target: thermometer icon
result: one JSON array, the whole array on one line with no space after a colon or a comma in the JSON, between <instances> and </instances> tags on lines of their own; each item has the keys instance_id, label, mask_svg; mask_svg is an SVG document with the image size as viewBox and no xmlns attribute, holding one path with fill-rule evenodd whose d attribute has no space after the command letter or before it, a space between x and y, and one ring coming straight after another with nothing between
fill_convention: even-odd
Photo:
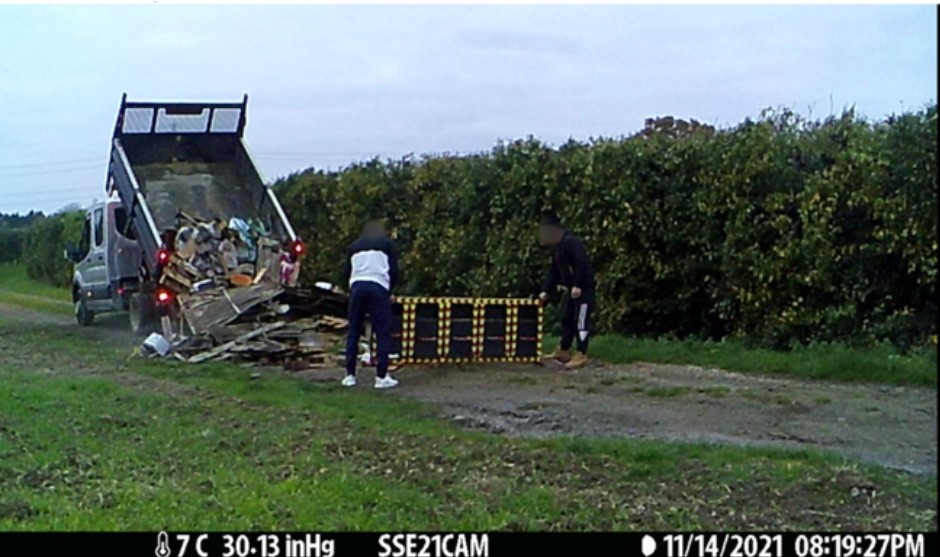
<instances>
[{"instance_id":1,"label":"thermometer icon","mask_svg":"<svg viewBox=\"0 0 940 557\"><path fill-rule=\"evenodd\" d=\"M160 531L157 536L157 545L155 551L156 557L169 557L171 551L170 551L168 534L164 531Z\"/></svg>"}]
</instances>

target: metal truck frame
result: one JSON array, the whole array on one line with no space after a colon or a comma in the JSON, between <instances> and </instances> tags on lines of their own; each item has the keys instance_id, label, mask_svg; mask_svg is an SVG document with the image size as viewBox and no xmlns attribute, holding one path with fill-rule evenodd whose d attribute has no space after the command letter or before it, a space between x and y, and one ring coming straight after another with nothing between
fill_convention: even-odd
<instances>
[{"instance_id":1,"label":"metal truck frame","mask_svg":"<svg viewBox=\"0 0 940 557\"><path fill-rule=\"evenodd\" d=\"M88 208L80 246L67 245L66 255L74 264L72 297L79 325L92 325L96 313L129 311L131 328L142 333L157 315L175 312L178 304L170 291L159 286L164 265L169 261L182 213L207 219L252 218L262 223L278 241L303 251L303 244L294 231L272 188L268 186L249 152L243 136L246 123L247 93L240 102L130 102L124 93L113 133L106 185L108 200Z\"/></svg>"}]
</instances>

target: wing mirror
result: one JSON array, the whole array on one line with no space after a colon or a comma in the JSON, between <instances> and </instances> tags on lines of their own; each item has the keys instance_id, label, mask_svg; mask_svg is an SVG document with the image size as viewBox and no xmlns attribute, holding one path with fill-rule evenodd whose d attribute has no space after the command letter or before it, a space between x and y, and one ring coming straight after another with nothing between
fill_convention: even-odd
<instances>
[{"instance_id":1,"label":"wing mirror","mask_svg":"<svg viewBox=\"0 0 940 557\"><path fill-rule=\"evenodd\" d=\"M82 259L82 255L77 246L73 243L70 242L66 244L64 254L65 259L73 263L79 263Z\"/></svg>"}]
</instances>

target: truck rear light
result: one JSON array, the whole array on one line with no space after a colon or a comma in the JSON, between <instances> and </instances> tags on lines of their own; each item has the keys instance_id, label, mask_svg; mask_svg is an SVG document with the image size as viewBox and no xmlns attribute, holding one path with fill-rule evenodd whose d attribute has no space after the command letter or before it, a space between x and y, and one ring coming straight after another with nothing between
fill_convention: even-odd
<instances>
[{"instance_id":1,"label":"truck rear light","mask_svg":"<svg viewBox=\"0 0 940 557\"><path fill-rule=\"evenodd\" d=\"M169 260L170 256L170 252L165 248L161 248L157 250L156 258L158 264L162 265L166 264Z\"/></svg>"},{"instance_id":2,"label":"truck rear light","mask_svg":"<svg viewBox=\"0 0 940 557\"><path fill-rule=\"evenodd\" d=\"M291 247L291 251L298 256L303 254L305 250L305 245L301 240L297 240L292 243Z\"/></svg>"},{"instance_id":3,"label":"truck rear light","mask_svg":"<svg viewBox=\"0 0 940 557\"><path fill-rule=\"evenodd\" d=\"M160 304L167 304L172 300L173 296L172 292L165 288L158 288L155 294L157 303Z\"/></svg>"},{"instance_id":4,"label":"truck rear light","mask_svg":"<svg viewBox=\"0 0 940 557\"><path fill-rule=\"evenodd\" d=\"M124 296L126 292L126 289L123 287L119 287L117 290L119 296Z\"/></svg>"}]
</instances>

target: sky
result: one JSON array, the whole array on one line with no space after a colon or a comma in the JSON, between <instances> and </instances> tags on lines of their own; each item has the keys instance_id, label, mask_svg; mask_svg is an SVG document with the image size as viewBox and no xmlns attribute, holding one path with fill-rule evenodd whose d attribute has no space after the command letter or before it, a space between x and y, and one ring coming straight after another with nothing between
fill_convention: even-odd
<instances>
[{"instance_id":1,"label":"sky","mask_svg":"<svg viewBox=\"0 0 940 557\"><path fill-rule=\"evenodd\" d=\"M700 6L514 6L140 5L74 6L0 5L0 212L53 211L71 203L87 204L103 195L111 135L122 92L132 100L236 100L249 93L247 141L268 181L308 167L335 168L376 156L396 158L406 154L479 152L499 142L532 135L556 145L573 138L628 135L640 129L647 117L670 115L728 127L769 107L786 107L821 118L849 106L871 119L921 107L937 98L937 14L935 6Z\"/></svg>"}]
</instances>

